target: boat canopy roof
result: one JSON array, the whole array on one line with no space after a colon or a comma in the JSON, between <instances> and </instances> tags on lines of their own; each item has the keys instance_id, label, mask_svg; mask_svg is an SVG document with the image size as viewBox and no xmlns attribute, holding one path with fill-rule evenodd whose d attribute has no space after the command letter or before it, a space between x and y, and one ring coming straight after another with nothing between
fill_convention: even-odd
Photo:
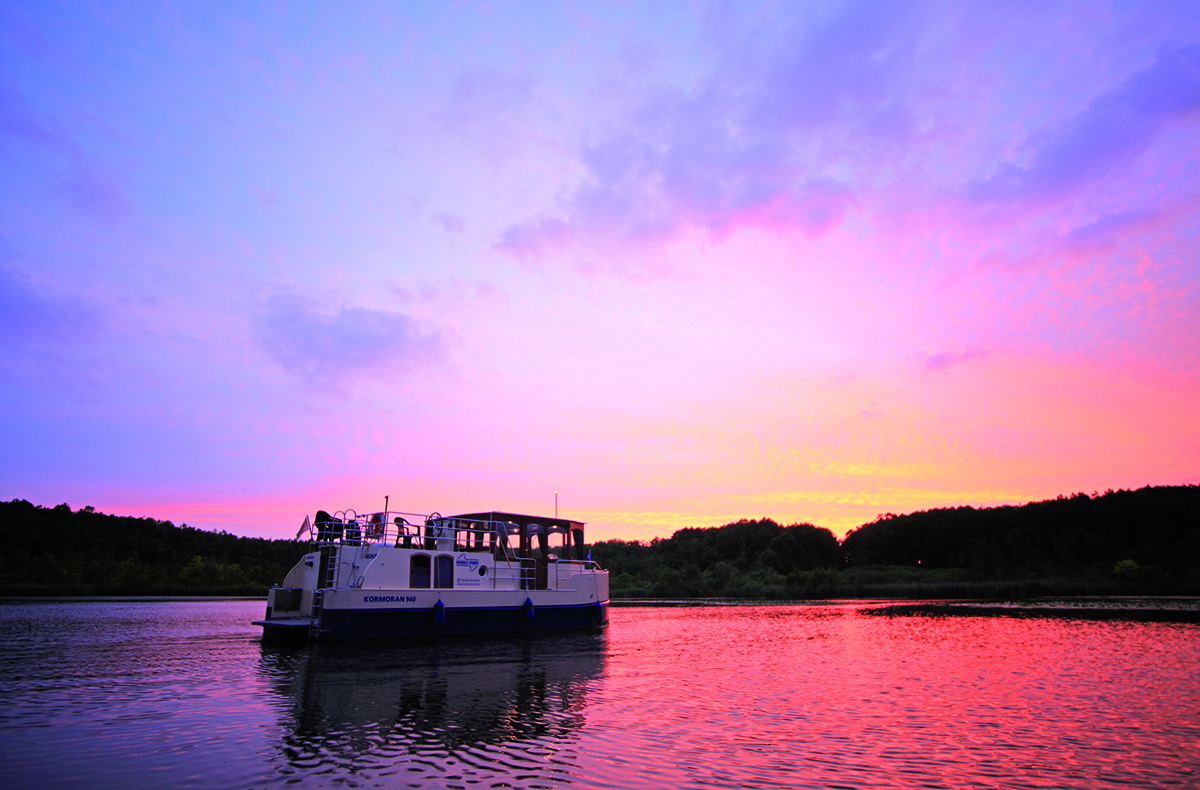
<instances>
[{"instance_id":1,"label":"boat canopy roof","mask_svg":"<svg viewBox=\"0 0 1200 790\"><path fill-rule=\"evenodd\" d=\"M525 515L494 511L486 512L453 515L446 518L469 521L490 522L498 522L510 524L518 528L541 527L547 532L561 532L565 533L571 530L583 530L584 522L551 517ZM516 531L510 528L510 532Z\"/></svg>"}]
</instances>

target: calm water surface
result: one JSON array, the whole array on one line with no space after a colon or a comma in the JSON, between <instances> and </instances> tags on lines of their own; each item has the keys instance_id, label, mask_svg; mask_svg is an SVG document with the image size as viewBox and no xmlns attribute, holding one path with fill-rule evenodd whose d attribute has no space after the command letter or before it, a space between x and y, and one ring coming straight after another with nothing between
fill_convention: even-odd
<instances>
[{"instance_id":1,"label":"calm water surface","mask_svg":"<svg viewBox=\"0 0 1200 790\"><path fill-rule=\"evenodd\" d=\"M238 788L267 786L516 788L963 787L1199 787L1200 774L1200 625L976 617L884 617L859 614L857 605L613 609L607 633L412 643L276 646L262 643L250 620L262 614L262 602L5 603L0 610L0 785L5 788Z\"/></svg>"}]
</instances>

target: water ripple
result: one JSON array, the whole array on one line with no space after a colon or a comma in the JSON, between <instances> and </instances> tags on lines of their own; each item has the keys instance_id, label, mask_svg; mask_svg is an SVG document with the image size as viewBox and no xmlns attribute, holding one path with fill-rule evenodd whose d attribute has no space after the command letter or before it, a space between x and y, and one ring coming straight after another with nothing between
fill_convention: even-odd
<instances>
[{"instance_id":1,"label":"water ripple","mask_svg":"<svg viewBox=\"0 0 1200 790\"><path fill-rule=\"evenodd\" d=\"M607 633L396 644L274 646L261 644L248 621L260 613L260 602L131 603L13 605L0 611L0 698L0 784L6 788L265 787L301 783L320 787L603 788L896 788L1200 786L1196 755L1200 750L1200 627L1193 624L989 617L869 617L849 605L615 609Z\"/></svg>"}]
</instances>

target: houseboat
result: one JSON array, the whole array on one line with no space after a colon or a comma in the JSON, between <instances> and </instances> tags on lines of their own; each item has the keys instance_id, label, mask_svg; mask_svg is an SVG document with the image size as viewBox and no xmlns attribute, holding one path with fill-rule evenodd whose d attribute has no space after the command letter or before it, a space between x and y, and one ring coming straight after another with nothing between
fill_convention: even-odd
<instances>
[{"instance_id":1,"label":"houseboat","mask_svg":"<svg viewBox=\"0 0 1200 790\"><path fill-rule=\"evenodd\" d=\"M304 521L312 540L311 549L268 595L265 618L254 624L263 626L264 636L338 640L535 631L603 627L609 603L609 575L585 555L584 524L573 520L499 512L423 516L387 510L361 515L354 511L318 512L314 522Z\"/></svg>"}]
</instances>

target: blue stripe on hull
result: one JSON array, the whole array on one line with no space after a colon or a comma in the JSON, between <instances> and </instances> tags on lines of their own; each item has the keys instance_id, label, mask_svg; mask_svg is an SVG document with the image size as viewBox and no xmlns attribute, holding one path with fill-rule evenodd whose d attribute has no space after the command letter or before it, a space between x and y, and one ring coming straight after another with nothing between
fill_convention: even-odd
<instances>
[{"instance_id":1,"label":"blue stripe on hull","mask_svg":"<svg viewBox=\"0 0 1200 790\"><path fill-rule=\"evenodd\" d=\"M606 619L606 606L592 603L578 606L536 607L530 619L525 606L502 608L443 608L440 618L435 609L351 610L324 610L321 615L321 639L347 640L544 631L600 627Z\"/></svg>"}]
</instances>

